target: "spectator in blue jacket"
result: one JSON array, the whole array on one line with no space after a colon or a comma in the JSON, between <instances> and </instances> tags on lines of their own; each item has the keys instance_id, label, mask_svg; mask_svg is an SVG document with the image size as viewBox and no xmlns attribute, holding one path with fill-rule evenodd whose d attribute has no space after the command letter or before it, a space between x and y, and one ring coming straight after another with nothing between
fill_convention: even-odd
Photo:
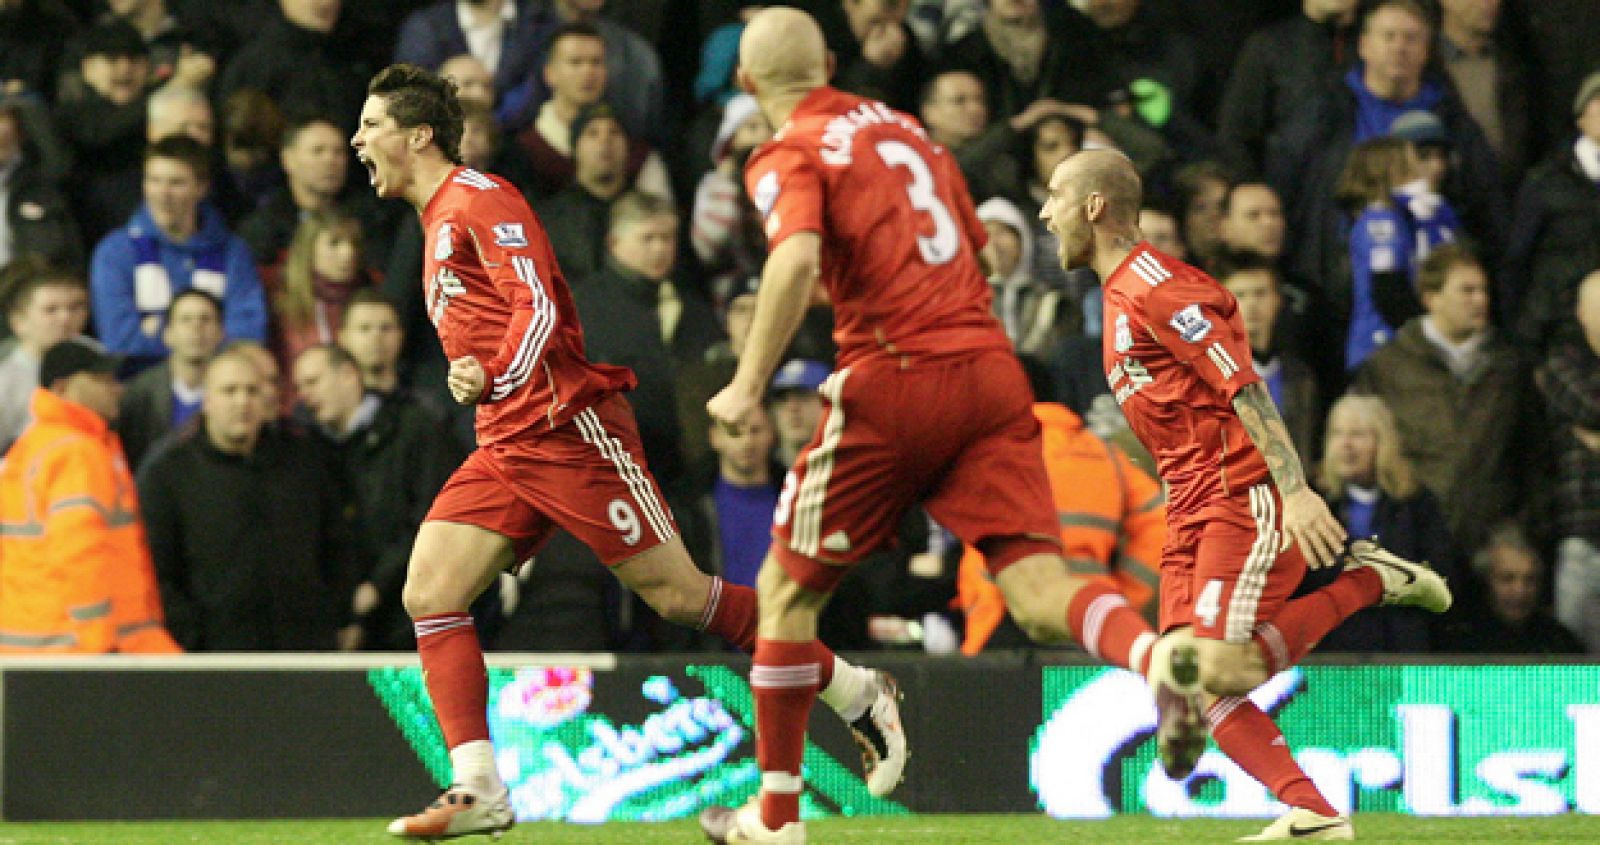
<instances>
[{"instance_id":1,"label":"spectator in blue jacket","mask_svg":"<svg viewBox=\"0 0 1600 845\"><path fill-rule=\"evenodd\" d=\"M1404 113L1391 124L1389 136L1407 141L1411 146L1417 164L1411 181L1396 188L1395 200L1403 204L1412 218L1417 236L1415 261L1420 263L1436 246L1455 241L1464 234L1464 228L1453 206L1444 196L1445 186L1452 177L1455 152L1447 129L1439 118L1429 112L1418 110Z\"/></svg>"},{"instance_id":2,"label":"spectator in blue jacket","mask_svg":"<svg viewBox=\"0 0 1600 845\"><path fill-rule=\"evenodd\" d=\"M144 203L125 226L106 236L95 249L91 265L91 290L96 333L109 350L151 363L169 353L162 339L167 312L176 293L192 288L202 289L223 301L224 327L228 339L265 339L267 314L255 263L245 242L228 231L220 213L202 200L208 190L210 153L202 144L187 136L171 136L151 144L145 153L143 188Z\"/></svg>"},{"instance_id":3,"label":"spectator in blue jacket","mask_svg":"<svg viewBox=\"0 0 1600 845\"><path fill-rule=\"evenodd\" d=\"M1419 168L1410 143L1397 138L1378 138L1356 145L1341 176L1337 197L1348 213L1349 299L1338 304L1349 317L1345 348L1345 366L1347 373L1356 370L1372 353L1392 339L1396 327L1422 312L1413 285L1417 238L1415 222L1396 190L1412 181Z\"/></svg>"}]
</instances>

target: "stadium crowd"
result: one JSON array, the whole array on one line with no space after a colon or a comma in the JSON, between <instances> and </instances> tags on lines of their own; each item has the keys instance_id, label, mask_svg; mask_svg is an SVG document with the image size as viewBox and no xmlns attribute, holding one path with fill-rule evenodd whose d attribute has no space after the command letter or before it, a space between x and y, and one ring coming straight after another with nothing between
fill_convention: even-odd
<instances>
[{"instance_id":1,"label":"stadium crowd","mask_svg":"<svg viewBox=\"0 0 1600 845\"><path fill-rule=\"evenodd\" d=\"M633 368L640 437L697 563L735 583L753 583L790 458L813 436L833 353L827 304L816 305L773 382L765 417L735 434L710 426L704 403L730 379L747 336L766 235L741 176L745 160L774 130L733 82L741 26L759 3L697 0L0 0L0 450L0 651L409 650L413 630L399 599L410 544L433 496L472 447L472 409L453 403L421 290L423 232L411 207L375 198L348 146L371 74L393 61L414 62L454 78L466 111L465 164L514 182L541 217L578 306L591 359ZM1399 607L1364 610L1323 642L1325 652L1600 653L1600 52L1600 19L1580 0L796 0L821 22L836 60L834 85L916 115L960 165L988 231L994 310L1027 363L1048 425L1088 440L1048 458L1090 483L1062 511L1063 524L1089 533L1079 565L1103 569L1149 605L1161 541L1151 462L1128 432L1102 371L1100 289L1091 271L1063 272L1038 211L1055 165L1082 148L1121 149L1146 181L1141 227L1156 248L1205 268L1236 296L1259 370L1322 491L1348 529L1446 573L1463 601L1439 622ZM963 548L917 511L895 547L847 577L822 620L822 639L837 649L907 646L966 653L1023 643L981 576L962 574ZM501 650L683 650L718 647L703 635L662 623L570 536L561 535L473 607L486 647Z\"/></svg>"}]
</instances>

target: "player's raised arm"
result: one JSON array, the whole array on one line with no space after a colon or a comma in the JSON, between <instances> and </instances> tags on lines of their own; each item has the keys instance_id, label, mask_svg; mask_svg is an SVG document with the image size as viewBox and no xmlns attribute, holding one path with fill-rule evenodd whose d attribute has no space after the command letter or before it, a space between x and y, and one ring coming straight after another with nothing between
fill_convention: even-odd
<instances>
[{"instance_id":1,"label":"player's raised arm","mask_svg":"<svg viewBox=\"0 0 1600 845\"><path fill-rule=\"evenodd\" d=\"M820 237L815 231L794 233L774 247L765 264L748 338L732 382L708 402L707 409L715 422L734 429L740 426L748 414L761 402L766 386L782 355L804 318L820 268Z\"/></svg>"},{"instance_id":2,"label":"player's raised arm","mask_svg":"<svg viewBox=\"0 0 1600 845\"><path fill-rule=\"evenodd\" d=\"M511 309L511 316L494 358L481 363L484 382L476 401L480 403L496 402L506 398L525 385L537 370L558 321L558 311L541 267L551 267L553 262L536 262L533 238L542 239L542 231L520 198L497 204L502 219L477 215L462 221L463 236L480 259L485 272Z\"/></svg>"},{"instance_id":3,"label":"player's raised arm","mask_svg":"<svg viewBox=\"0 0 1600 845\"><path fill-rule=\"evenodd\" d=\"M770 251L763 272L748 338L732 382L708 402L707 410L716 423L735 429L759 403L785 349L802 322L821 269L821 233L824 227L823 189L814 164L801 150L779 144L766 146L748 163L746 179L752 200L764 216Z\"/></svg>"}]
</instances>

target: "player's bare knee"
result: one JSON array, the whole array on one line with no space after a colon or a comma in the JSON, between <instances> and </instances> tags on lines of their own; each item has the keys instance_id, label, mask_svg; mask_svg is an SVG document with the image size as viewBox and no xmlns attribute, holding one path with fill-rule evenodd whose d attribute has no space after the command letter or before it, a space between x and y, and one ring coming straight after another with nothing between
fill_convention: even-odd
<instances>
[{"instance_id":1,"label":"player's bare knee","mask_svg":"<svg viewBox=\"0 0 1600 845\"><path fill-rule=\"evenodd\" d=\"M1025 558L1000 571L996 581L1001 590L1012 618L1029 638L1038 644L1055 644L1068 642L1070 635L1066 628L1066 606L1069 595L1062 591L1067 582L1059 557Z\"/></svg>"},{"instance_id":2,"label":"player's bare knee","mask_svg":"<svg viewBox=\"0 0 1600 845\"><path fill-rule=\"evenodd\" d=\"M1213 640L1199 640L1199 658L1201 683L1206 692L1216 696L1245 696L1268 679L1265 671L1259 660L1253 660L1251 652L1256 648L1253 643L1234 644Z\"/></svg>"},{"instance_id":3,"label":"player's bare knee","mask_svg":"<svg viewBox=\"0 0 1600 845\"><path fill-rule=\"evenodd\" d=\"M636 592L660 617L676 624L693 626L699 622L705 603L705 591L692 589L695 585L662 582L641 586Z\"/></svg>"},{"instance_id":4,"label":"player's bare knee","mask_svg":"<svg viewBox=\"0 0 1600 845\"><path fill-rule=\"evenodd\" d=\"M409 577L405 583L402 595L403 605L412 619L442 613L450 612L461 609L447 607L438 590L429 588L424 579Z\"/></svg>"},{"instance_id":5,"label":"player's bare knee","mask_svg":"<svg viewBox=\"0 0 1600 845\"><path fill-rule=\"evenodd\" d=\"M1052 601L1052 593L1048 591L1030 591L1013 596L1007 595L1007 604L1013 619L1021 630L1033 641L1040 644L1057 644L1065 641L1064 631L1065 607L1060 601Z\"/></svg>"}]
</instances>

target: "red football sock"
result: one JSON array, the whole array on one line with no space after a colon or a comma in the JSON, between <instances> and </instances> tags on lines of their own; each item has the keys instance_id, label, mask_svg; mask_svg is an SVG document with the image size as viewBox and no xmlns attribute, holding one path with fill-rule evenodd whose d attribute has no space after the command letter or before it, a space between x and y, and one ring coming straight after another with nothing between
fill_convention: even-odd
<instances>
[{"instance_id":1,"label":"red football sock","mask_svg":"<svg viewBox=\"0 0 1600 845\"><path fill-rule=\"evenodd\" d=\"M489 739L487 716L487 675L482 651L472 617L464 611L423 616L415 620L416 641L428 692L449 749L466 742Z\"/></svg>"},{"instance_id":2,"label":"red football sock","mask_svg":"<svg viewBox=\"0 0 1600 845\"><path fill-rule=\"evenodd\" d=\"M719 636L746 653L750 653L755 649L758 621L757 596L752 588L727 582L719 577L713 577L711 590L701 617L700 629Z\"/></svg>"},{"instance_id":3,"label":"red football sock","mask_svg":"<svg viewBox=\"0 0 1600 845\"><path fill-rule=\"evenodd\" d=\"M1326 816L1338 815L1295 761L1279 729L1269 717L1247 698L1224 697L1218 699L1206 713L1212 735L1218 747L1244 770L1263 784L1281 801L1289 806L1307 809Z\"/></svg>"},{"instance_id":4,"label":"red football sock","mask_svg":"<svg viewBox=\"0 0 1600 845\"><path fill-rule=\"evenodd\" d=\"M1273 674L1295 665L1326 635L1351 615L1378 602L1382 596L1382 580L1377 573L1367 568L1344 571L1333 583L1289 603L1270 621L1257 627L1255 638Z\"/></svg>"},{"instance_id":5,"label":"red football sock","mask_svg":"<svg viewBox=\"0 0 1600 845\"><path fill-rule=\"evenodd\" d=\"M1069 603L1067 610L1067 623L1074 637L1090 655L1121 668L1130 668L1141 674L1145 673L1150 643L1154 641L1154 633L1144 619L1129 606L1125 598L1116 590L1102 581L1096 579L1079 588ZM1135 659L1139 665L1133 665Z\"/></svg>"},{"instance_id":6,"label":"red football sock","mask_svg":"<svg viewBox=\"0 0 1600 845\"><path fill-rule=\"evenodd\" d=\"M720 636L746 653L752 653L755 647L758 624L758 606L756 592L748 587L730 583L719 577L713 577L713 585L702 619L701 629ZM825 689L831 682L834 669L834 653L820 641L815 641L816 661L820 668L820 682L817 689Z\"/></svg>"},{"instance_id":7,"label":"red football sock","mask_svg":"<svg viewBox=\"0 0 1600 845\"><path fill-rule=\"evenodd\" d=\"M801 773L808 715L819 687L819 668L817 664L817 643L772 640L758 639L750 678L757 711L757 758L763 777L761 807L763 822L769 830L777 830L785 824L799 820L799 800L803 785Z\"/></svg>"},{"instance_id":8,"label":"red football sock","mask_svg":"<svg viewBox=\"0 0 1600 845\"><path fill-rule=\"evenodd\" d=\"M818 691L825 690L832 682L834 674L834 668L835 654L818 639L814 643L814 651L813 658L819 669L819 680L817 686Z\"/></svg>"}]
</instances>

